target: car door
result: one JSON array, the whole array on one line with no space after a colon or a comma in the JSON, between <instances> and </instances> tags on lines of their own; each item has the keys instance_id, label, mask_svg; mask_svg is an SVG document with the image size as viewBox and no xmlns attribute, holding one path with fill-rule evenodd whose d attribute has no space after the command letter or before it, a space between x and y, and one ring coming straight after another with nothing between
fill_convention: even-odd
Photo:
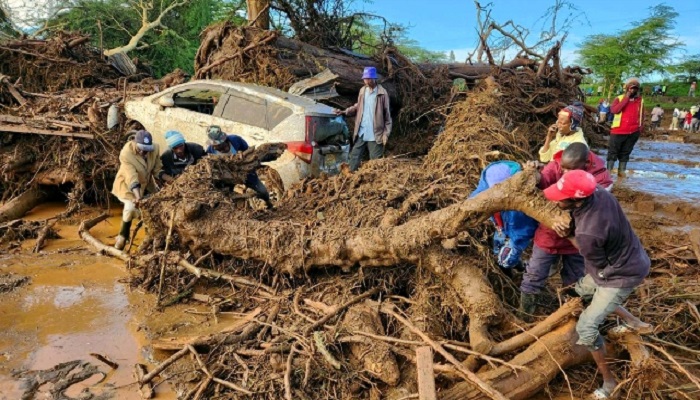
<instances>
[{"instance_id":1,"label":"car door","mask_svg":"<svg viewBox=\"0 0 700 400\"><path fill-rule=\"evenodd\" d=\"M162 108L156 115L155 132L151 132L155 136L154 141L164 144L164 133L170 130L180 131L185 137L189 141L205 145L207 140L206 128L211 125L218 125L222 120L215 116L220 115L227 101L226 88L219 85L207 83L196 83L189 85L184 85L170 93L174 102L174 106Z\"/></svg>"},{"instance_id":2,"label":"car door","mask_svg":"<svg viewBox=\"0 0 700 400\"><path fill-rule=\"evenodd\" d=\"M263 98L248 94L235 89L229 89L227 92L227 99L220 115L220 125L225 132L239 135L250 145L257 145L262 143L271 142L270 133L267 127L267 101Z\"/></svg>"}]
</instances>

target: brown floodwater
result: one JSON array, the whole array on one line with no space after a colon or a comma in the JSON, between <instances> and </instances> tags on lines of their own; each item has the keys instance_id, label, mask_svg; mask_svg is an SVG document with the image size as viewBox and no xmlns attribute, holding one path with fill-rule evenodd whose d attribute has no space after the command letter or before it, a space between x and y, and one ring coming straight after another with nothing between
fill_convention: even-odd
<instances>
[{"instance_id":1,"label":"brown floodwater","mask_svg":"<svg viewBox=\"0 0 700 400\"><path fill-rule=\"evenodd\" d=\"M20 382L12 376L12 370L38 370L51 368L59 363L75 360L89 361L106 373L106 378L92 389L96 392L106 391L114 394L115 399L140 399L132 374L134 363L143 363L152 366L147 360L149 356L145 349L148 342L141 325L153 309L153 296L131 290L128 284L122 283L128 275L123 262L104 256L94 255L77 235L79 220L89 217L83 213L73 221L56 227L62 239L49 240L41 254L30 254L26 249L34 245L33 240L27 240L17 254L0 254L0 273L11 273L31 277L31 282L8 293L0 294L0 399L17 399L21 396ZM110 218L91 230L94 236L109 244L119 229L120 210L112 210ZM41 220L62 212L64 204L44 204L27 215L26 219ZM119 364L119 368L112 370L89 354L96 353L106 356ZM174 394L165 384L157 388L158 399L174 398ZM77 395L82 388L98 380L92 378L84 383L75 385L66 394Z\"/></svg>"}]
</instances>

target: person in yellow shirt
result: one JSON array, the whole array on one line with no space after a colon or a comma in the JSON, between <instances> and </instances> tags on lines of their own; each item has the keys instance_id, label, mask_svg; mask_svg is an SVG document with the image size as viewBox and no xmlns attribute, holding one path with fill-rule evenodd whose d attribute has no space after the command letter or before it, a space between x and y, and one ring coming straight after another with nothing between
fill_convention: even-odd
<instances>
[{"instance_id":1,"label":"person in yellow shirt","mask_svg":"<svg viewBox=\"0 0 700 400\"><path fill-rule=\"evenodd\" d=\"M539 153L540 161L545 163L551 161L554 155L560 151L564 150L569 144L579 142L587 145L583 132L580 125L583 118L584 110L582 103L578 102L574 102L573 104L566 107L559 112L557 122L549 128L547 134L544 145L540 148Z\"/></svg>"}]
</instances>

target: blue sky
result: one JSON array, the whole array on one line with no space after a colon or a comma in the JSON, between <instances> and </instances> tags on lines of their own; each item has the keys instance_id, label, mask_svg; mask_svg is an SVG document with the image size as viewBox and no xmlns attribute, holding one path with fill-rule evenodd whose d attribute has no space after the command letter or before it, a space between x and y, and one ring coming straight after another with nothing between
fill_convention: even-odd
<instances>
[{"instance_id":1,"label":"blue sky","mask_svg":"<svg viewBox=\"0 0 700 400\"><path fill-rule=\"evenodd\" d=\"M369 1L355 0L354 6L359 9L383 16L392 22L410 26L409 37L418 41L421 46L430 50L450 52L454 50L457 61L463 61L476 44L476 12L473 0L379 0ZM586 16L575 21L563 48L562 57L566 63L573 63L576 58L575 50L587 35L597 33L612 34L619 30L629 28L631 22L641 20L649 16L649 7L657 5L659 1L637 0L583 0L573 2ZM502 23L510 19L519 24L538 32L542 25L536 21L554 4L554 0L494 0L491 8L493 17L497 22ZM700 54L700 0L677 0L666 2L680 14L676 20L675 34L685 45L686 54L681 52L678 56ZM482 5L488 4L488 0L481 0Z\"/></svg>"}]
</instances>

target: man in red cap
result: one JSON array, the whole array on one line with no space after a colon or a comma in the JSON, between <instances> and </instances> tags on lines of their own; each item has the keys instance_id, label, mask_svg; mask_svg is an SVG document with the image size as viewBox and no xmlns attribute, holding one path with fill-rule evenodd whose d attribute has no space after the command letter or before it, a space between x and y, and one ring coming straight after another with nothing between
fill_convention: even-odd
<instances>
[{"instance_id":1,"label":"man in red cap","mask_svg":"<svg viewBox=\"0 0 700 400\"><path fill-rule=\"evenodd\" d=\"M585 275L583 258L569 240L561 237L554 231L540 224L535 232L532 253L520 286L521 291L520 310L522 319L530 320L540 300L540 294L545 287L551 268L561 260L563 265L560 272L563 286L572 285ZM590 173L595 177L597 184L609 191L612 187L613 182L603 160L591 151L586 144L577 142L569 145L566 149L555 154L552 161L547 164L538 174L538 187L543 190L555 183L567 172L571 170L583 170ZM540 167L539 163L531 161L525 164L526 169Z\"/></svg>"},{"instance_id":2,"label":"man in red cap","mask_svg":"<svg viewBox=\"0 0 700 400\"><path fill-rule=\"evenodd\" d=\"M349 156L350 170L355 171L359 168L361 160L368 151L371 160L383 157L384 149L390 135L392 126L392 121L390 113L388 92L383 87L377 83L377 72L375 67L365 67L362 78L365 85L361 88L358 97L358 102L345 110L333 110L337 115L356 116L353 139L354 145Z\"/></svg>"},{"instance_id":3,"label":"man in red cap","mask_svg":"<svg viewBox=\"0 0 700 400\"><path fill-rule=\"evenodd\" d=\"M640 285L650 270L650 260L619 204L612 194L599 188L593 175L583 170L573 170L564 174L560 180L543 191L547 199L556 203L560 209L570 211L575 229L573 233L572 243L577 247L584 259L586 275L577 282L575 288L576 293L590 303L580 315L576 328L579 337L577 343L587 347L591 353L604 380L603 386L594 392L594 397L600 399L609 398L618 384L611 372L605 357L604 341L598 329L607 316L613 313L621 318L628 328L643 334L650 333L654 329L651 325L644 323L624 309L622 305L635 288ZM570 226L560 223L552 227L561 237L569 236Z\"/></svg>"}]
</instances>

